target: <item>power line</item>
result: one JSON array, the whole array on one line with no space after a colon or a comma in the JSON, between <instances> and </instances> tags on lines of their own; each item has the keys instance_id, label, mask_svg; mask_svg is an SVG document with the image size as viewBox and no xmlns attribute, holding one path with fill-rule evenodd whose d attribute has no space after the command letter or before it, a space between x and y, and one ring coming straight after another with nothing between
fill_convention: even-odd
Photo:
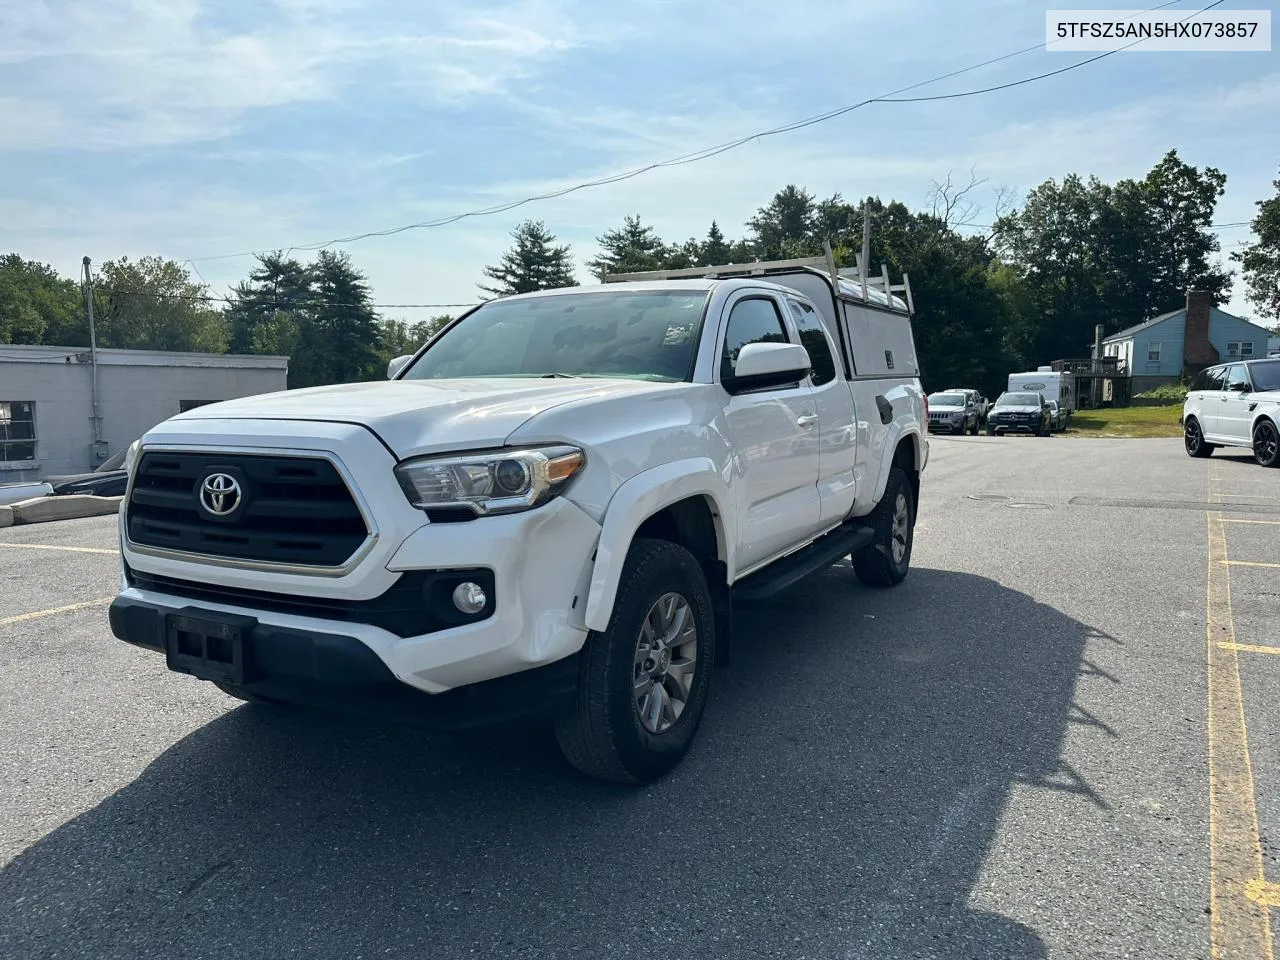
<instances>
[{"instance_id":1,"label":"power line","mask_svg":"<svg viewBox=\"0 0 1280 960\"><path fill-rule=\"evenodd\" d=\"M1098 61L1142 42L1141 38L1130 44L1056 70L1004 84L951 94L922 97L898 97L903 93L964 74L1048 46L1040 43L954 71L912 84L890 92L804 119L755 133L664 161L655 162L632 170L513 201L434 220L417 222L319 242L291 246L287 249L308 252L371 238L391 236L411 230L436 228L466 219L503 213L530 203L562 197L581 190L629 180L657 169L680 166L711 158L757 140L790 132L837 118L874 103L903 103L953 99L978 95L1011 88L1062 74ZM256 255L256 250L238 253L190 259L191 263ZM1221 4L1223 0L1216 1L1182 19L1190 19ZM1179 0L1170 0L1141 12L1146 13L1171 6Z\"/></svg>"}]
</instances>

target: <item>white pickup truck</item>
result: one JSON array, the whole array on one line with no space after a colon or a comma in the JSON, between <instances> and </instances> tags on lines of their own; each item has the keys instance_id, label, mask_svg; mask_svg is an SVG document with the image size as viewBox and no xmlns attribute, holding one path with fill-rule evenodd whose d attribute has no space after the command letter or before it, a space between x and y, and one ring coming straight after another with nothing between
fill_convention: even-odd
<instances>
[{"instance_id":1,"label":"white pickup truck","mask_svg":"<svg viewBox=\"0 0 1280 960\"><path fill-rule=\"evenodd\" d=\"M907 306L887 280L876 290L808 260L689 271L491 300L455 320L412 357L393 360L387 381L278 392L200 407L158 424L130 449L128 494L121 508L122 590L109 609L115 636L166 656L168 669L213 682L236 698L390 715L444 729L499 721L551 722L568 761L590 776L636 784L660 776L684 756L700 723L714 667L727 663L734 604L759 601L847 556L865 584L893 586L909 571L920 476L928 459L927 420Z\"/></svg>"}]
</instances>

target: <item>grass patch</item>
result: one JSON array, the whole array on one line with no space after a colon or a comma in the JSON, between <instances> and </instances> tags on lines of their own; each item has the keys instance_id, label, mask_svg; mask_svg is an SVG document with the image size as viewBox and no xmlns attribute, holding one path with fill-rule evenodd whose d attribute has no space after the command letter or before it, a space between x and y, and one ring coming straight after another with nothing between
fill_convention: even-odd
<instances>
[{"instance_id":1,"label":"grass patch","mask_svg":"<svg viewBox=\"0 0 1280 960\"><path fill-rule=\"evenodd\" d=\"M1104 408L1078 411L1071 416L1067 435L1101 437L1148 438L1159 437L1180 437L1183 433L1178 421L1182 408L1181 404L1168 404L1157 406L1135 406L1120 408Z\"/></svg>"}]
</instances>

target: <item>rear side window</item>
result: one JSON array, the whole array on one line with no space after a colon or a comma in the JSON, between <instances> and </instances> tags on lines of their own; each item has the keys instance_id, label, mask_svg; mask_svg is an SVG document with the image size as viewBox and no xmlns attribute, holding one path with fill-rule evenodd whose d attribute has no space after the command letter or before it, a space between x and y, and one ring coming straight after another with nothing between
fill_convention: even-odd
<instances>
[{"instance_id":1,"label":"rear side window","mask_svg":"<svg viewBox=\"0 0 1280 960\"><path fill-rule=\"evenodd\" d=\"M802 345L807 349L812 365L812 380L815 386L826 384L835 378L835 362L830 349L823 322L810 306L793 300L787 300L797 327Z\"/></svg>"},{"instance_id":2,"label":"rear side window","mask_svg":"<svg viewBox=\"0 0 1280 960\"><path fill-rule=\"evenodd\" d=\"M1220 391L1225 389L1226 371L1226 367L1217 367L1208 369L1204 372L1205 382L1203 389L1213 391Z\"/></svg>"},{"instance_id":3,"label":"rear side window","mask_svg":"<svg viewBox=\"0 0 1280 960\"><path fill-rule=\"evenodd\" d=\"M760 298L751 298L739 301L732 309L727 328L721 366L721 379L727 379L733 376L738 354L743 347L752 343L789 343L777 309L771 300Z\"/></svg>"}]
</instances>

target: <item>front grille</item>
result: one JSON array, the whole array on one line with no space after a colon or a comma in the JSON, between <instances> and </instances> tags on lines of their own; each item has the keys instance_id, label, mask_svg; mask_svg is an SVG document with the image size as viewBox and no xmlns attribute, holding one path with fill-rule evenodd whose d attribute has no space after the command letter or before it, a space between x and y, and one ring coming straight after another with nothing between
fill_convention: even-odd
<instances>
[{"instance_id":1,"label":"front grille","mask_svg":"<svg viewBox=\"0 0 1280 960\"><path fill-rule=\"evenodd\" d=\"M274 593L175 579L134 570L126 564L125 575L130 586L180 598L334 621L374 625L403 638L423 635L486 619L493 614L496 602L494 573L487 569L405 572L379 597L357 601ZM484 608L476 615L461 614L452 603L452 591L465 580L479 583L488 598Z\"/></svg>"},{"instance_id":2,"label":"front grille","mask_svg":"<svg viewBox=\"0 0 1280 960\"><path fill-rule=\"evenodd\" d=\"M152 452L144 454L137 466L127 512L128 536L136 544L208 556L320 567L338 567L348 560L370 534L354 499L332 463L322 458L188 452ZM226 472L240 483L242 502L227 518L217 518L200 507L199 493L206 476Z\"/></svg>"}]
</instances>

